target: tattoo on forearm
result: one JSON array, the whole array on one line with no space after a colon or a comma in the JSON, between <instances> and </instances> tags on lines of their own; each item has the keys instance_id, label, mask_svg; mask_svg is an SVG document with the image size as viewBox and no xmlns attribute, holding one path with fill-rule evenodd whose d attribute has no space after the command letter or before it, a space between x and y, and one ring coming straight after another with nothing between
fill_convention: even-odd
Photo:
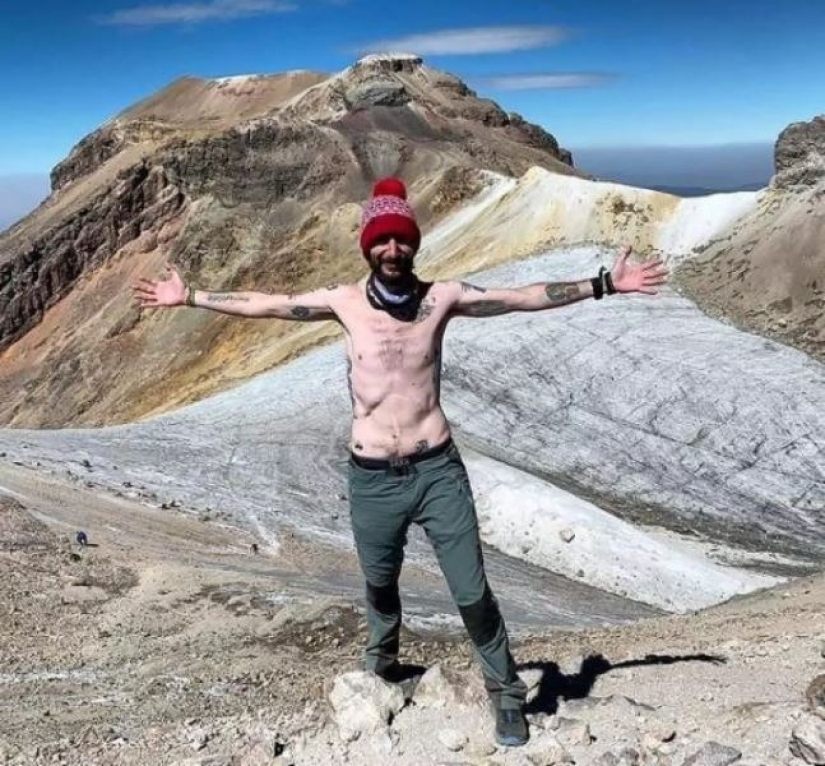
<instances>
[{"instance_id":1,"label":"tattoo on forearm","mask_svg":"<svg viewBox=\"0 0 825 766\"><path fill-rule=\"evenodd\" d=\"M462 308L462 313L467 316L480 317L489 317L507 313L510 309L504 301L496 300L481 300L468 305Z\"/></svg>"},{"instance_id":2,"label":"tattoo on forearm","mask_svg":"<svg viewBox=\"0 0 825 766\"><path fill-rule=\"evenodd\" d=\"M545 294L552 305L560 305L571 302L583 297L580 287L578 283L548 283L545 287Z\"/></svg>"},{"instance_id":3,"label":"tattoo on forearm","mask_svg":"<svg viewBox=\"0 0 825 766\"><path fill-rule=\"evenodd\" d=\"M485 288L479 287L465 282L461 282L461 288L462 292L472 292L485 293L487 292Z\"/></svg>"},{"instance_id":4,"label":"tattoo on forearm","mask_svg":"<svg viewBox=\"0 0 825 766\"><path fill-rule=\"evenodd\" d=\"M290 315L297 319L305 319L310 317L312 313L311 309L307 307L303 306L295 306L290 309Z\"/></svg>"},{"instance_id":5,"label":"tattoo on forearm","mask_svg":"<svg viewBox=\"0 0 825 766\"><path fill-rule=\"evenodd\" d=\"M233 293L206 293L206 301L212 303L235 302L245 303L249 302L249 298L246 296Z\"/></svg>"}]
</instances>

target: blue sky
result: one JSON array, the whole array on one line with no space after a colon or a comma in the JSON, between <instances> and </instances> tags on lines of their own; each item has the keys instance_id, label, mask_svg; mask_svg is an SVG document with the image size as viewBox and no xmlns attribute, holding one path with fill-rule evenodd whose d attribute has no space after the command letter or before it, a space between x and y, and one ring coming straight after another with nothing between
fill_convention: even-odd
<instances>
[{"instance_id":1,"label":"blue sky","mask_svg":"<svg viewBox=\"0 0 825 766\"><path fill-rule=\"evenodd\" d=\"M377 49L410 50L421 53L429 65L460 75L476 90L545 127L573 152L594 147L695 146L772 143L783 126L825 112L823 89L825 0L694 0L690 2L579 0L418 0L410 2L383 0L81 0L4 0L0 8L0 66L5 75L0 101L0 176L47 173L79 139L124 108L185 74L205 77L304 69L334 72L347 66L362 53Z\"/></svg>"}]
</instances>

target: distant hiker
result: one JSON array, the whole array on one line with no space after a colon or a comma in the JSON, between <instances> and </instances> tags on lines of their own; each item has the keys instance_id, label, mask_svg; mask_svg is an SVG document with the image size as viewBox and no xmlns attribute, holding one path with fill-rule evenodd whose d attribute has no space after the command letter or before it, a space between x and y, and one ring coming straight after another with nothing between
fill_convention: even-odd
<instances>
[{"instance_id":1,"label":"distant hiker","mask_svg":"<svg viewBox=\"0 0 825 766\"><path fill-rule=\"evenodd\" d=\"M76 543L82 547L86 547L88 544L88 539L87 534L83 531L77 531L76 536Z\"/></svg>"},{"instance_id":2,"label":"distant hiker","mask_svg":"<svg viewBox=\"0 0 825 766\"><path fill-rule=\"evenodd\" d=\"M250 552L253 554L258 554L259 550L258 544L253 542L250 546Z\"/></svg>"},{"instance_id":3,"label":"distant hiker","mask_svg":"<svg viewBox=\"0 0 825 766\"><path fill-rule=\"evenodd\" d=\"M273 295L257 292L208 292L186 283L176 269L167 264L168 277L161 281L141 278L133 288L142 308L190 305L237 316L305 321L336 320L344 328L348 361L348 380L353 413L348 470L352 525L360 564L365 575L368 627L365 668L391 680L398 669L401 606L398 583L409 524L418 523L426 531L475 649L496 714L496 739L505 746L525 744L529 731L522 711L527 689L517 674L500 609L485 576L476 512L468 477L440 403L441 346L448 321L455 317L493 317L511 312L553 309L591 297L597 300L616 292L654 294L667 275L660 259L632 265L629 246L617 257L611 273L602 268L596 277L575 282L539 283L517 288L483 288L462 281L423 282L415 275L413 264L421 235L403 183L395 178L377 182L361 218L360 245L371 272L356 284L332 286L299 295Z\"/></svg>"}]
</instances>

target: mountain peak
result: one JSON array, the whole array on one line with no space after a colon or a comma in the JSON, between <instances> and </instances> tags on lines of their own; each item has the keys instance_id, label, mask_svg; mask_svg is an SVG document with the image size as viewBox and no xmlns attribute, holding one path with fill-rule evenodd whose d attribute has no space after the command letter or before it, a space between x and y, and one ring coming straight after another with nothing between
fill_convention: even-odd
<instances>
[{"instance_id":1,"label":"mountain peak","mask_svg":"<svg viewBox=\"0 0 825 766\"><path fill-rule=\"evenodd\" d=\"M356 61L355 66L365 66L377 64L390 64L411 65L415 66L423 64L423 60L418 54L403 52L385 52L381 53L374 53L366 55Z\"/></svg>"}]
</instances>

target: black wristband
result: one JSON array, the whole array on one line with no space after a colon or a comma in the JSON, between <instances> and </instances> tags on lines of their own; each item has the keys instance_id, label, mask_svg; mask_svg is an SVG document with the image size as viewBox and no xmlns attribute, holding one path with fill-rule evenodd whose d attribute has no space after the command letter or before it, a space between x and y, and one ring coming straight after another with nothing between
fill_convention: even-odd
<instances>
[{"instance_id":1,"label":"black wristband","mask_svg":"<svg viewBox=\"0 0 825 766\"><path fill-rule=\"evenodd\" d=\"M601 275L590 280L592 286L594 299L599 300L603 298L604 292L604 287L602 282Z\"/></svg>"},{"instance_id":2,"label":"black wristband","mask_svg":"<svg viewBox=\"0 0 825 766\"><path fill-rule=\"evenodd\" d=\"M612 280L611 272L606 270L602 267L604 282L605 291L607 295L614 295L617 291Z\"/></svg>"}]
</instances>

